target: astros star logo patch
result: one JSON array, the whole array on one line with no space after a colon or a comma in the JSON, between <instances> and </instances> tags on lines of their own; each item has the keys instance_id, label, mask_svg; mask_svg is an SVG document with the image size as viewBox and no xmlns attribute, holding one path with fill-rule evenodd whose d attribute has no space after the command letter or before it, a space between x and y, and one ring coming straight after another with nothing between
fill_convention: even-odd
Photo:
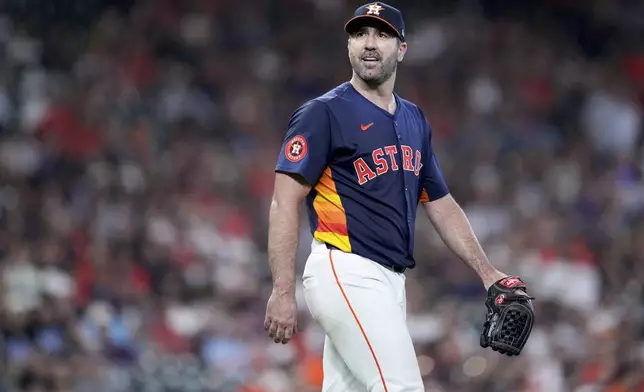
<instances>
[{"instance_id":1,"label":"astros star logo patch","mask_svg":"<svg viewBox=\"0 0 644 392\"><path fill-rule=\"evenodd\" d=\"M374 15L378 16L380 15L379 12L385 8L381 6L376 3L373 4L369 5L366 7L368 10L367 15Z\"/></svg>"},{"instance_id":2,"label":"astros star logo patch","mask_svg":"<svg viewBox=\"0 0 644 392\"><path fill-rule=\"evenodd\" d=\"M286 145L284 153L287 159L292 162L297 162L303 159L306 155L308 150L306 141L303 137L298 135L292 138Z\"/></svg>"}]
</instances>

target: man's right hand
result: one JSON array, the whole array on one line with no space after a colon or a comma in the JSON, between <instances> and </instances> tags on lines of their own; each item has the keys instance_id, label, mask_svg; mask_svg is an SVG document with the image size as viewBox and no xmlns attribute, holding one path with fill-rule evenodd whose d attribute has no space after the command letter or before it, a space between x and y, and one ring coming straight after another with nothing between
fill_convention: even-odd
<instances>
[{"instance_id":1,"label":"man's right hand","mask_svg":"<svg viewBox=\"0 0 644 392\"><path fill-rule=\"evenodd\" d=\"M297 306L294 292L274 289L268 301L264 326L269 336L273 339L275 343L287 344L297 331Z\"/></svg>"}]
</instances>

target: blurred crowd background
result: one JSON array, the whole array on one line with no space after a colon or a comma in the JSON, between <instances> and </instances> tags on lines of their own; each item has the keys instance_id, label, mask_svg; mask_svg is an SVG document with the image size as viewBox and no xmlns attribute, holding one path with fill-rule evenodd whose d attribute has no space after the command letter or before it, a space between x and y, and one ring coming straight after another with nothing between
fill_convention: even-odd
<instances>
[{"instance_id":1,"label":"blurred crowd background","mask_svg":"<svg viewBox=\"0 0 644 392\"><path fill-rule=\"evenodd\" d=\"M0 392L216 391L221 392L319 392L323 335L310 318L299 291L301 333L288 345L273 344L262 326L271 283L266 256L267 221L275 164L289 116L298 105L350 78L343 24L360 3L353 0L7 0L0 2L0 148ZM644 181L643 126L644 72L644 3L636 0L390 0L406 17L409 51L398 73L397 93L421 105L433 127L437 152L453 194L464 208L491 261L503 271L521 275L536 298L537 324L524 354L511 360L479 347L478 336L485 314L483 289L478 277L446 249L421 213L417 230L417 268L408 273L408 320L428 392L644 392ZM297 264L299 277L312 239L304 215Z\"/></svg>"}]
</instances>

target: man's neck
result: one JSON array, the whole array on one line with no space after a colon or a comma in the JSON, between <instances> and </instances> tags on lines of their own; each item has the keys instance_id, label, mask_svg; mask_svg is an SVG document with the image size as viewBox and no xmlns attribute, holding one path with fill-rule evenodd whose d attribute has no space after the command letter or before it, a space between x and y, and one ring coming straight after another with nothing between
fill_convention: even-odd
<instances>
[{"instance_id":1,"label":"man's neck","mask_svg":"<svg viewBox=\"0 0 644 392\"><path fill-rule=\"evenodd\" d=\"M396 103L393 94L393 89L395 78L394 74L390 79L374 88L368 85L354 73L350 81L350 82L357 91L366 98L373 103L384 110L394 114L396 107Z\"/></svg>"}]
</instances>

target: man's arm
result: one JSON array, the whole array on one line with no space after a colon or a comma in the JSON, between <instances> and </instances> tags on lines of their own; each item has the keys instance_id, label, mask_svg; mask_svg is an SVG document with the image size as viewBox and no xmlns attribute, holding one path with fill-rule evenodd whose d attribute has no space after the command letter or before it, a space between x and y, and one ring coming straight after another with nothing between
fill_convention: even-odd
<instances>
[{"instance_id":1,"label":"man's arm","mask_svg":"<svg viewBox=\"0 0 644 392\"><path fill-rule=\"evenodd\" d=\"M486 290L498 280L508 276L498 270L490 263L477 239L465 214L462 209L450 194L436 200L424 203L423 204L428 217L447 247L477 273L483 282Z\"/></svg>"},{"instance_id":2,"label":"man's arm","mask_svg":"<svg viewBox=\"0 0 644 392\"><path fill-rule=\"evenodd\" d=\"M268 257L273 280L273 289L267 304L265 327L269 335L277 343L287 343L297 330L297 311L295 297L295 255L298 242L300 216L299 212L303 201L319 178L329 162L331 147L331 127L328 107L324 103L313 100L307 102L294 111L289 120L288 128L285 134L275 170L276 174L273 196L269 213Z\"/></svg>"},{"instance_id":3,"label":"man's arm","mask_svg":"<svg viewBox=\"0 0 644 392\"><path fill-rule=\"evenodd\" d=\"M294 259L298 242L300 218L300 207L304 199L310 191L311 187L295 175L289 175L281 173L276 173L274 194L271 202L269 216L268 249L268 258L273 280L273 288L281 294L293 294L295 287Z\"/></svg>"},{"instance_id":4,"label":"man's arm","mask_svg":"<svg viewBox=\"0 0 644 392\"><path fill-rule=\"evenodd\" d=\"M268 259L273 281L273 289L267 305L267 311L264 325L269 335L277 343L287 343L297 331L297 311L295 295L295 255L299 237L300 207L311 188L302 178L295 174L289 175L277 172L276 174L274 192L270 207L269 218L268 249Z\"/></svg>"}]
</instances>

